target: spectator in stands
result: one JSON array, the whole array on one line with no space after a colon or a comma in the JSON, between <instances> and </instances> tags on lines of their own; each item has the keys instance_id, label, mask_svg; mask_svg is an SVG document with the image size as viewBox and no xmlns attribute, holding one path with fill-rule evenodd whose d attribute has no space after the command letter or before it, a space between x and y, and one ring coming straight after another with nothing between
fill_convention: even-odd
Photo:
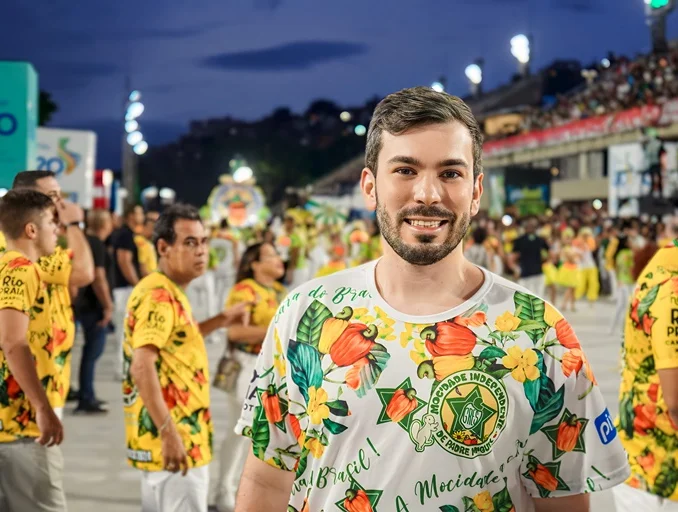
<instances>
[{"instance_id":1,"label":"spectator in stands","mask_svg":"<svg viewBox=\"0 0 678 512\"><path fill-rule=\"evenodd\" d=\"M663 150L663 146L661 141L657 136L657 131L653 128L646 129L646 138L644 142L644 150L647 169L652 183L650 191L650 195L657 197L662 197L663 193L661 158L661 154Z\"/></svg>"}]
</instances>

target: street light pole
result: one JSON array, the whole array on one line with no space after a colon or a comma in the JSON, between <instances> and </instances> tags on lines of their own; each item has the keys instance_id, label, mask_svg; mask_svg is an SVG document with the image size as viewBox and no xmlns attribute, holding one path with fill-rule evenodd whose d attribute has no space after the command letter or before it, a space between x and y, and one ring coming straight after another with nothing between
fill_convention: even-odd
<instances>
[{"instance_id":1,"label":"street light pole","mask_svg":"<svg viewBox=\"0 0 678 512\"><path fill-rule=\"evenodd\" d=\"M668 14L675 8L675 0L645 0L645 7L646 21L650 29L653 53L664 53L668 51L668 44L666 36L666 21Z\"/></svg>"},{"instance_id":2,"label":"street light pole","mask_svg":"<svg viewBox=\"0 0 678 512\"><path fill-rule=\"evenodd\" d=\"M141 93L137 90L131 90L129 78L126 78L126 99L124 105L125 116L124 117L124 131L122 145L122 183L127 192L126 203L134 203L137 199L136 195L138 179L138 169L139 155L142 155L147 151L148 145L139 129L139 124L137 120L144 111L144 106L141 102Z\"/></svg>"}]
</instances>

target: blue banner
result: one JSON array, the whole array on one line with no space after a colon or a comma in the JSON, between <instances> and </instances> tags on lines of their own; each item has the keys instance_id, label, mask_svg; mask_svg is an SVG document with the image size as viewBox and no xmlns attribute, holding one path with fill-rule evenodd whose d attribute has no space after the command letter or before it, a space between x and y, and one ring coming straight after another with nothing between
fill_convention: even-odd
<instances>
[{"instance_id":1,"label":"blue banner","mask_svg":"<svg viewBox=\"0 0 678 512\"><path fill-rule=\"evenodd\" d=\"M0 61L0 188L10 188L16 174L23 170L34 169L36 161L36 134L38 114L38 75L31 64L23 62Z\"/></svg>"}]
</instances>

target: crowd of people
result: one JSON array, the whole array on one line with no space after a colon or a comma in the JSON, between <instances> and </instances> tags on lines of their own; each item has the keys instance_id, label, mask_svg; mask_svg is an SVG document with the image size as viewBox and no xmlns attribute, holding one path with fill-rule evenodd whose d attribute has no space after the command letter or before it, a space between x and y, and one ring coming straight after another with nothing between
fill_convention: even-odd
<instances>
[{"instance_id":1,"label":"crowd of people","mask_svg":"<svg viewBox=\"0 0 678 512\"><path fill-rule=\"evenodd\" d=\"M555 103L547 108L535 108L529 111L525 117L522 126L523 131L539 130L558 126L574 121L648 105L660 105L670 99L678 97L678 80L676 80L676 69L678 69L678 50L673 50L665 55L649 54L640 56L635 59L611 56L598 66L585 71L587 75L587 83L573 94L558 96Z\"/></svg>"},{"instance_id":2,"label":"crowd of people","mask_svg":"<svg viewBox=\"0 0 678 512\"><path fill-rule=\"evenodd\" d=\"M245 230L230 229L227 221L207 227L195 207L177 203L156 214L131 204L119 220L103 210L84 211L62 199L56 176L43 170L18 173L12 190L0 199L0 225L3 235L0 269L0 510L65 512L61 417L70 386L71 351L78 323L84 335L76 413L105 414L107 409L94 390L94 368L112 328L124 409L127 462L140 473L142 512L205 512L208 508L209 465L214 456L211 387L228 392L228 428L218 455L217 510L307 512L337 508L349 512L387 510L589 510L589 492L615 487L618 510L660 510L666 499L678 500L676 450L678 337L670 306L678 277L676 223L608 220L596 212L569 212L498 222L478 215L483 179L480 161L483 136L468 106L457 98L421 86L392 94L378 105L372 119L361 186L367 209L376 212L374 219L322 225L304 209L288 209L281 222ZM583 348L566 316L580 300L599 301L601 289L617 301L617 314L608 329L621 332L624 317L625 352L619 419L616 430ZM225 339L225 352L213 375L204 340ZM212 301L203 311L193 311L199 293Z\"/></svg>"}]
</instances>

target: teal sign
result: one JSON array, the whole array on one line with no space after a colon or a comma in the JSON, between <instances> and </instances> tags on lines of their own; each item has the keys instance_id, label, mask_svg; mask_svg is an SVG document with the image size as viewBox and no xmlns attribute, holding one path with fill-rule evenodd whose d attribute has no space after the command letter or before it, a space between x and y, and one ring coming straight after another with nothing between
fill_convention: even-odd
<instances>
[{"instance_id":1,"label":"teal sign","mask_svg":"<svg viewBox=\"0 0 678 512\"><path fill-rule=\"evenodd\" d=\"M36 160L36 134L38 114L38 76L32 64L21 62L0 61L0 188L11 188L14 177L18 172L34 168Z\"/></svg>"}]
</instances>

